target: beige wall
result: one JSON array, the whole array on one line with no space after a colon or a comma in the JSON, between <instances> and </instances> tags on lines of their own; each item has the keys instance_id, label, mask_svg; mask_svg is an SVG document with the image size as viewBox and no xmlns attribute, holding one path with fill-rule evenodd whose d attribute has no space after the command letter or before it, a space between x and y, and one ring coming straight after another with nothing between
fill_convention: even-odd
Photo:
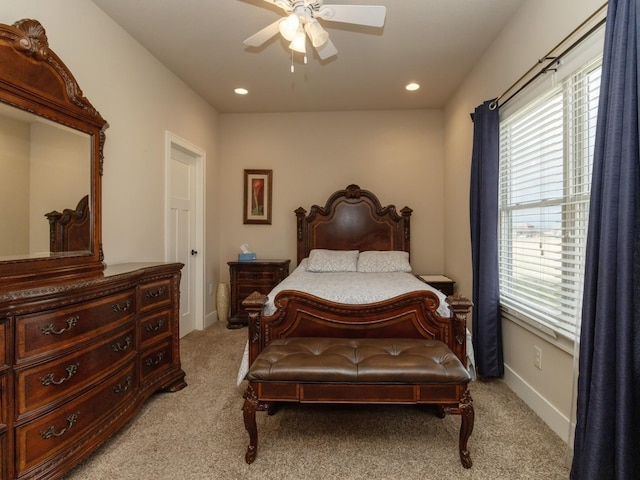
<instances>
[{"instance_id":1,"label":"beige wall","mask_svg":"<svg viewBox=\"0 0 640 480\"><path fill-rule=\"evenodd\" d=\"M91 153L91 143L88 135L39 122L31 124L30 145L30 199L29 203L30 215L30 245L29 252L34 253L48 252L50 248L50 227L45 214L54 211L62 212L66 209L74 209L80 200L91 191L90 175L91 167L90 157Z\"/></svg>"},{"instance_id":2,"label":"beige wall","mask_svg":"<svg viewBox=\"0 0 640 480\"><path fill-rule=\"evenodd\" d=\"M445 206L446 218L468 218L468 202L455 201L453 192L468 188L473 128L469 114L482 102L498 96L559 42L602 5L603 0L528 0L512 19L467 78L445 109ZM550 340L532 333L518 325L504 322L506 380L565 440L569 431L568 420L571 413L573 357L560 349ZM466 292L472 291L471 265L468 222L446 221L445 226L445 268L459 283L459 287ZM533 368L534 346L542 348L543 371Z\"/></svg>"},{"instance_id":3,"label":"beige wall","mask_svg":"<svg viewBox=\"0 0 640 480\"><path fill-rule=\"evenodd\" d=\"M428 273L443 273L444 243L444 216L441 208L444 196L443 173L443 124L441 111L429 110L407 111L274 114L224 114L220 116L220 189L221 207L219 228L221 233L220 276L228 278L227 261L237 259L240 244L246 243L261 258L289 258L295 266L296 254L294 210L301 206L308 210L312 204L323 204L333 192L354 183L377 194L383 205L394 203L398 210L409 205L414 211L411 221L412 264L417 272ZM273 169L273 225L243 225L243 169Z\"/></svg>"},{"instance_id":4,"label":"beige wall","mask_svg":"<svg viewBox=\"0 0 640 480\"><path fill-rule=\"evenodd\" d=\"M165 134L167 130L206 151L206 223L212 228L207 232L205 251L205 285L217 283L218 263L217 131L218 113L152 56L89 0L3 0L0 10L0 22L10 24L22 18L38 19L46 30L50 46L72 71L84 94L110 124L106 139L103 184L103 241L106 264L136 261L163 261L165 257L165 166ZM213 296L206 296L205 314L213 311Z\"/></svg>"},{"instance_id":5,"label":"beige wall","mask_svg":"<svg viewBox=\"0 0 640 480\"><path fill-rule=\"evenodd\" d=\"M29 217L30 132L28 124L0 115L0 171L4 173L0 177L0 203L3 207L3 213L0 217L0 257L4 256L23 255L28 253L29 237L29 222L23 220Z\"/></svg>"}]
</instances>

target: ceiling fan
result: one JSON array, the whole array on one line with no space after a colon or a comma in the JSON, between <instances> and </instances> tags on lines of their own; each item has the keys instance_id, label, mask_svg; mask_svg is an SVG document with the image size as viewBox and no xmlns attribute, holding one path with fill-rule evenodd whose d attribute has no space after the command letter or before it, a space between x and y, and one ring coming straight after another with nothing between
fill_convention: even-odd
<instances>
[{"instance_id":1,"label":"ceiling fan","mask_svg":"<svg viewBox=\"0 0 640 480\"><path fill-rule=\"evenodd\" d=\"M306 58L306 41L307 35L321 59L325 59L337 54L337 49L331 41L328 34L318 20L330 22L337 22L376 27L383 27L386 14L386 7L382 6L360 5L325 5L322 0L264 0L281 8L289 15L276 21L259 31L244 41L245 46L258 47L278 33L291 42L289 46L292 51L304 53Z\"/></svg>"}]
</instances>

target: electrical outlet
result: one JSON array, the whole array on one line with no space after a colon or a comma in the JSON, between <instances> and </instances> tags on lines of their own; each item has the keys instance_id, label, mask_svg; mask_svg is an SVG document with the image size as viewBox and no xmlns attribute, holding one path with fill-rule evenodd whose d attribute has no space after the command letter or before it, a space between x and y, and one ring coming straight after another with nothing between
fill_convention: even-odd
<instances>
[{"instance_id":1,"label":"electrical outlet","mask_svg":"<svg viewBox=\"0 0 640 480\"><path fill-rule=\"evenodd\" d=\"M539 369L542 370L542 352L541 350L538 346L534 346L534 366Z\"/></svg>"}]
</instances>

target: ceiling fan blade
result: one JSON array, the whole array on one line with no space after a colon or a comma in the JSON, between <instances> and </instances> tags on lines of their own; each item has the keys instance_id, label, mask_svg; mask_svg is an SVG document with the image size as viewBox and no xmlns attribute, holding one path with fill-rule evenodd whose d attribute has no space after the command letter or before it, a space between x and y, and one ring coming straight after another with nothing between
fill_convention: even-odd
<instances>
[{"instance_id":1,"label":"ceiling fan blade","mask_svg":"<svg viewBox=\"0 0 640 480\"><path fill-rule=\"evenodd\" d=\"M319 47L316 47L316 50L321 60L323 60L337 54L337 49L330 39L323 44Z\"/></svg>"},{"instance_id":2,"label":"ceiling fan blade","mask_svg":"<svg viewBox=\"0 0 640 480\"><path fill-rule=\"evenodd\" d=\"M285 10L286 11L292 11L291 2L288 0L263 0L269 3L275 5Z\"/></svg>"},{"instance_id":3,"label":"ceiling fan blade","mask_svg":"<svg viewBox=\"0 0 640 480\"><path fill-rule=\"evenodd\" d=\"M313 15L317 18L329 21L339 22L376 27L381 27L384 25L386 13L386 6L342 5L324 5Z\"/></svg>"},{"instance_id":4,"label":"ceiling fan blade","mask_svg":"<svg viewBox=\"0 0 640 480\"><path fill-rule=\"evenodd\" d=\"M258 47L270 39L274 36L279 33L279 24L282 19L279 19L245 40L243 43L247 46Z\"/></svg>"}]
</instances>

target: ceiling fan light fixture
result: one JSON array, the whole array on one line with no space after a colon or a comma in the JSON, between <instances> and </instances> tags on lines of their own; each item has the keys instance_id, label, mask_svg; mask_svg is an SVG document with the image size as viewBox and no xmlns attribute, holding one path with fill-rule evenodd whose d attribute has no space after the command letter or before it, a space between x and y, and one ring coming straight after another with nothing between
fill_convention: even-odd
<instances>
[{"instance_id":1,"label":"ceiling fan light fixture","mask_svg":"<svg viewBox=\"0 0 640 480\"><path fill-rule=\"evenodd\" d=\"M297 52L302 53L306 53L306 37L304 32L301 28L295 35L290 45L290 49Z\"/></svg>"},{"instance_id":2,"label":"ceiling fan light fixture","mask_svg":"<svg viewBox=\"0 0 640 480\"><path fill-rule=\"evenodd\" d=\"M329 35L320 24L317 20L313 19L306 23L304 27L310 39L312 44L315 48L320 47L326 43L329 39Z\"/></svg>"},{"instance_id":3,"label":"ceiling fan light fixture","mask_svg":"<svg viewBox=\"0 0 640 480\"><path fill-rule=\"evenodd\" d=\"M285 39L289 41L293 41L300 26L300 19L294 12L284 19L279 23L279 30L281 34Z\"/></svg>"}]
</instances>

